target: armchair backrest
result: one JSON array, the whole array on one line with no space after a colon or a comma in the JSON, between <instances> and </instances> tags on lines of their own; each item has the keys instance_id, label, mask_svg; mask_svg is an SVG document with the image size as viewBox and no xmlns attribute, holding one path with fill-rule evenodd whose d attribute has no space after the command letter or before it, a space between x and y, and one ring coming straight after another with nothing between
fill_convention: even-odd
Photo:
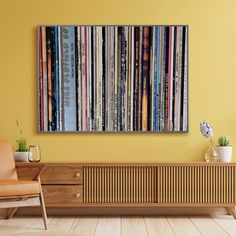
<instances>
[{"instance_id":1,"label":"armchair backrest","mask_svg":"<svg viewBox=\"0 0 236 236\"><path fill-rule=\"evenodd\" d=\"M15 162L13 156L12 148L10 144L5 140L0 140L0 180L17 180L17 175L15 166Z\"/></svg>"}]
</instances>

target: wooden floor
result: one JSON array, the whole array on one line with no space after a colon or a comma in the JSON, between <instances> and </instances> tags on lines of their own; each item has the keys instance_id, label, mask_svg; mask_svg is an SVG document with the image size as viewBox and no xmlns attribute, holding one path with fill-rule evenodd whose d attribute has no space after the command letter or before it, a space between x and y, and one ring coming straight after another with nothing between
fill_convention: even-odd
<instances>
[{"instance_id":1,"label":"wooden floor","mask_svg":"<svg viewBox=\"0 0 236 236\"><path fill-rule=\"evenodd\" d=\"M202 235L212 236L236 235L236 221L230 215L220 215L216 216L166 216L144 217L74 217L65 217L67 216L59 217L57 216L48 218L49 224L49 228L47 231L43 230L42 218L33 216L32 217L16 216L9 220L0 220L0 236L21 235L21 236L48 235L64 236L62 235L87 236L154 236L158 235L162 236L173 235L187 236Z\"/></svg>"}]
</instances>

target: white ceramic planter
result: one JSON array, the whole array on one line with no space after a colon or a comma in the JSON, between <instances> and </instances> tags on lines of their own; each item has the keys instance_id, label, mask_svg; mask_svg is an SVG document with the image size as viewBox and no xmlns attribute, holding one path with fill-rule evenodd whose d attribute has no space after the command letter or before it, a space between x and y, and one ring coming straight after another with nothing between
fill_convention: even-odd
<instances>
[{"instance_id":1,"label":"white ceramic planter","mask_svg":"<svg viewBox=\"0 0 236 236\"><path fill-rule=\"evenodd\" d=\"M231 162L232 160L232 146L218 146L217 149L217 151L220 157L220 161L223 162Z\"/></svg>"},{"instance_id":2,"label":"white ceramic planter","mask_svg":"<svg viewBox=\"0 0 236 236\"><path fill-rule=\"evenodd\" d=\"M28 158L29 152L15 152L13 153L15 161L22 162L28 162Z\"/></svg>"}]
</instances>

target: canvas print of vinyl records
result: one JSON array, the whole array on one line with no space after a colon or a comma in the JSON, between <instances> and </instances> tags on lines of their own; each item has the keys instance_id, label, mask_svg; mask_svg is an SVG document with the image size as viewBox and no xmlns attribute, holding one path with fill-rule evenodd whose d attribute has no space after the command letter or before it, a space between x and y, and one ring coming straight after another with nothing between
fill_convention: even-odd
<instances>
[{"instance_id":1,"label":"canvas print of vinyl records","mask_svg":"<svg viewBox=\"0 0 236 236\"><path fill-rule=\"evenodd\" d=\"M188 26L38 26L39 69L38 104L38 123L39 131L64 131L95 132L143 132L147 131L154 132L188 132Z\"/></svg>"}]
</instances>

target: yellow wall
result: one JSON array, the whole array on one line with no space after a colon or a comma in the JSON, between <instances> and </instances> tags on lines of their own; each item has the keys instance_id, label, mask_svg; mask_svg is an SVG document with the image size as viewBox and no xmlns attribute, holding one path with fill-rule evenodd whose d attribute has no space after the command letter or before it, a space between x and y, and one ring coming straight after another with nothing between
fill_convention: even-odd
<instances>
[{"instance_id":1,"label":"yellow wall","mask_svg":"<svg viewBox=\"0 0 236 236\"><path fill-rule=\"evenodd\" d=\"M0 0L0 129L0 137L8 139L15 145L16 131L16 117L20 122L24 133L30 144L37 144L41 146L43 162L144 162L167 161L201 161L207 142L199 132L199 121L206 119L213 125L216 136L227 134L232 138L232 144L236 148L236 108L234 103L236 99L236 78L235 74L236 64L236 0L120 0L99 0L95 1L67 0ZM37 48L37 38L36 27L41 24L105 25L113 24L189 24L189 115L189 133L185 134L46 134L37 134L37 60L36 56Z\"/></svg>"}]
</instances>

